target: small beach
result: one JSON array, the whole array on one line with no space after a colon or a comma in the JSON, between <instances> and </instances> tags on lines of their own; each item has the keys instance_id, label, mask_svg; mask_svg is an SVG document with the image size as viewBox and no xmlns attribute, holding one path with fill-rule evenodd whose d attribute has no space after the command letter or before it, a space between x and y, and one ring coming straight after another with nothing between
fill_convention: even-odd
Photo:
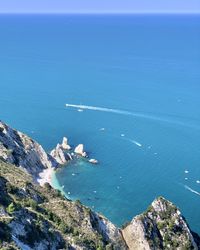
<instances>
[{"instance_id":1,"label":"small beach","mask_svg":"<svg viewBox=\"0 0 200 250\"><path fill-rule=\"evenodd\" d=\"M49 169L44 169L39 175L40 178L37 179L38 183L42 186L44 186L45 183L49 183L51 185L53 175L55 171L55 169L53 168L47 168Z\"/></svg>"}]
</instances>

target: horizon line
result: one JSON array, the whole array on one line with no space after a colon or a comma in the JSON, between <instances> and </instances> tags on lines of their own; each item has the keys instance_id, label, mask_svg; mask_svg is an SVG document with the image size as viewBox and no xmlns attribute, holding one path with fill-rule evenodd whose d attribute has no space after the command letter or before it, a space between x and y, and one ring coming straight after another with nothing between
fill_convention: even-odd
<instances>
[{"instance_id":1,"label":"horizon line","mask_svg":"<svg viewBox=\"0 0 200 250\"><path fill-rule=\"evenodd\" d=\"M154 11L156 12L144 11L140 11L136 12L0 12L0 15L199 15L200 13L200 11L192 12L180 12L182 11L176 12L162 12Z\"/></svg>"}]
</instances>

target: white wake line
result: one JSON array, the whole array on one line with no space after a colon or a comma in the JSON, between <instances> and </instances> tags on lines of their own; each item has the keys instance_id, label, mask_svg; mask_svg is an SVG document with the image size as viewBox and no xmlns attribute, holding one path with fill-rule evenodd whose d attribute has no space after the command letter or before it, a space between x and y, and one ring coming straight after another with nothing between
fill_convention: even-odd
<instances>
[{"instance_id":1,"label":"white wake line","mask_svg":"<svg viewBox=\"0 0 200 250\"><path fill-rule=\"evenodd\" d=\"M179 121L169 120L164 118L160 118L158 117L145 114L140 113L132 112L127 111L118 109L113 109L104 107L100 107L84 105L70 104L66 104L66 107L76 108L84 110L90 110L102 112L105 112L118 114L132 116L147 119L149 119L157 121L165 122L173 124L177 124L183 126L191 127L194 128L198 128L199 130L199 127L193 126L189 124L184 123Z\"/></svg>"},{"instance_id":2,"label":"white wake line","mask_svg":"<svg viewBox=\"0 0 200 250\"><path fill-rule=\"evenodd\" d=\"M82 105L70 104L66 104L66 107L70 107L75 108L84 109L98 111L105 112L114 113L126 115L133 115L133 113L126 111L116 109L112 109L103 107L98 107L92 106ZM140 115L139 113L138 115Z\"/></svg>"},{"instance_id":3,"label":"white wake line","mask_svg":"<svg viewBox=\"0 0 200 250\"><path fill-rule=\"evenodd\" d=\"M186 189L192 192L193 193L194 193L200 196L200 193L186 185L184 185L185 189Z\"/></svg>"},{"instance_id":4,"label":"white wake line","mask_svg":"<svg viewBox=\"0 0 200 250\"><path fill-rule=\"evenodd\" d=\"M127 139L127 140L136 145L139 147L142 147L142 144L136 141L131 139Z\"/></svg>"}]
</instances>

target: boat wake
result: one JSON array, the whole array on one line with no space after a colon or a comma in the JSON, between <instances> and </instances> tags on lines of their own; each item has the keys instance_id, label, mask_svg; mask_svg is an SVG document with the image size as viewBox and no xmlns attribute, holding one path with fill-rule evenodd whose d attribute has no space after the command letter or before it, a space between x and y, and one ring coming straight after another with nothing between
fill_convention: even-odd
<instances>
[{"instance_id":1,"label":"boat wake","mask_svg":"<svg viewBox=\"0 0 200 250\"><path fill-rule=\"evenodd\" d=\"M196 194L200 196L200 193L197 191L193 189L186 185L184 185L185 189L189 190L191 192Z\"/></svg>"},{"instance_id":2,"label":"boat wake","mask_svg":"<svg viewBox=\"0 0 200 250\"><path fill-rule=\"evenodd\" d=\"M139 147L142 147L142 144L134 140L130 139L129 140L129 141Z\"/></svg>"},{"instance_id":3,"label":"boat wake","mask_svg":"<svg viewBox=\"0 0 200 250\"><path fill-rule=\"evenodd\" d=\"M82 110L86 109L87 110L91 110L105 112L114 113L126 115L132 115L134 114L128 111L125 111L117 109L113 109L102 107L91 106L83 105L70 104L66 104L66 107L77 108ZM138 115L140 115L139 113Z\"/></svg>"},{"instance_id":4,"label":"boat wake","mask_svg":"<svg viewBox=\"0 0 200 250\"><path fill-rule=\"evenodd\" d=\"M108 108L106 107L101 107L85 105L70 104L66 104L66 107L75 108L79 110L91 110L95 111L111 113L123 115L130 116L132 116L140 118L163 122L173 124L190 127L198 129L200 128L177 120L174 120L174 118L170 119L168 119L164 117L160 117L137 112L132 112L124 110Z\"/></svg>"}]
</instances>

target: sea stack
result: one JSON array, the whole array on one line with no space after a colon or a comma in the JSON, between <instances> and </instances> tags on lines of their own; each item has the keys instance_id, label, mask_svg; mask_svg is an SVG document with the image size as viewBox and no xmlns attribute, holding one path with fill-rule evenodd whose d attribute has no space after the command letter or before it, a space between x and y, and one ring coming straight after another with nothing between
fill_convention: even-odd
<instances>
[{"instance_id":1,"label":"sea stack","mask_svg":"<svg viewBox=\"0 0 200 250\"><path fill-rule=\"evenodd\" d=\"M68 146L68 139L65 137L63 137L62 146L63 149L66 150L70 150L71 148L69 144Z\"/></svg>"},{"instance_id":2,"label":"sea stack","mask_svg":"<svg viewBox=\"0 0 200 250\"><path fill-rule=\"evenodd\" d=\"M66 163L67 163L68 159L69 161L70 159L67 153L65 153L62 145L58 144L57 144L56 148L51 151L50 154L58 163L62 165Z\"/></svg>"},{"instance_id":3,"label":"sea stack","mask_svg":"<svg viewBox=\"0 0 200 250\"><path fill-rule=\"evenodd\" d=\"M93 164L98 164L98 161L95 159L90 159L89 162Z\"/></svg>"},{"instance_id":4,"label":"sea stack","mask_svg":"<svg viewBox=\"0 0 200 250\"><path fill-rule=\"evenodd\" d=\"M86 157L87 155L85 151L84 153L84 145L83 144L79 144L75 149L74 152L77 154L83 156L81 157Z\"/></svg>"}]
</instances>

